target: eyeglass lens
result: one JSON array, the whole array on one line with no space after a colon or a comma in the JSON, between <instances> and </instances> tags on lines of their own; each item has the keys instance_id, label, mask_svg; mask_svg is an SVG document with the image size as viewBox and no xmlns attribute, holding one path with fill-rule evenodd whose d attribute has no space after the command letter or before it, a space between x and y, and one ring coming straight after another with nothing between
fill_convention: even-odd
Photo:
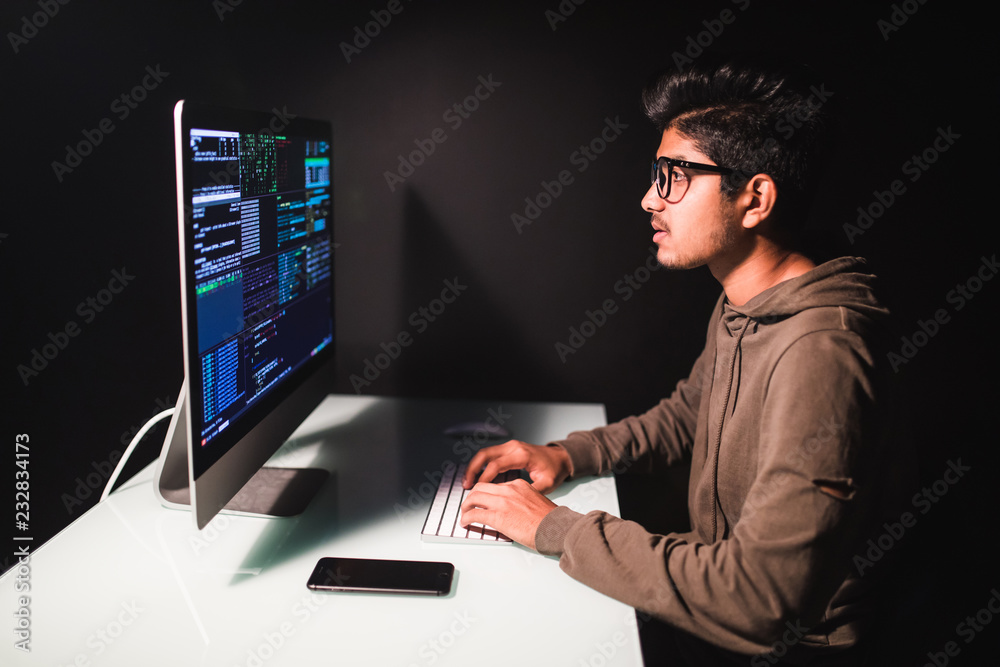
<instances>
[{"instance_id":1,"label":"eyeglass lens","mask_svg":"<svg viewBox=\"0 0 1000 667\"><path fill-rule=\"evenodd\" d=\"M671 203L679 201L685 193L688 185L688 179L685 173L677 169L670 163L663 159L654 161L652 168L652 180L656 185L659 196Z\"/></svg>"}]
</instances>

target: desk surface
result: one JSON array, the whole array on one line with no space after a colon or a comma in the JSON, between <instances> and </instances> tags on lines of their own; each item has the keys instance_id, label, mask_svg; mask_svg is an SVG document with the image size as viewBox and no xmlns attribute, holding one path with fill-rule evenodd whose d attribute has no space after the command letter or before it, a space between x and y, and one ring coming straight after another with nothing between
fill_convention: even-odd
<instances>
[{"instance_id":1,"label":"desk surface","mask_svg":"<svg viewBox=\"0 0 1000 667\"><path fill-rule=\"evenodd\" d=\"M418 539L438 470L445 461L466 461L480 443L443 436L445 426L499 415L513 437L540 444L606 422L602 405L435 401L330 396L272 459L273 465L320 467L331 470L331 477L303 515L287 520L221 515L199 533L189 512L161 508L153 493L151 465L32 554L30 564L31 653L14 650L15 567L0 580L0 597L6 607L0 665L192 665L270 667L277 665L369 665L388 666L537 664L542 665L642 665L634 611L562 574L556 560L517 546L426 544ZM319 557L338 556L450 561L457 567L452 592L446 597L313 593L304 584ZM597 509L619 514L614 479L607 476L568 483L549 497L582 512Z\"/></svg>"}]
</instances>

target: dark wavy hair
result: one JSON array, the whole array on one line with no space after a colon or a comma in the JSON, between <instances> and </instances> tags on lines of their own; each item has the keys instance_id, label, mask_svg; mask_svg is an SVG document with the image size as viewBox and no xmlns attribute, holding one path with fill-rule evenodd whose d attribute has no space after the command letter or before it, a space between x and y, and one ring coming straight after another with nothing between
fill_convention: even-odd
<instances>
[{"instance_id":1,"label":"dark wavy hair","mask_svg":"<svg viewBox=\"0 0 1000 667\"><path fill-rule=\"evenodd\" d=\"M755 56L712 62L698 62L686 71L662 74L652 80L643 92L643 105L646 113L661 133L672 126L715 163L736 170L721 179L721 191L730 198L757 173L768 174L777 184L778 196L775 207L775 218L785 231L797 230L803 224L817 184L828 158L832 129L832 117L827 100L834 95L825 89L810 68L763 56Z\"/></svg>"}]
</instances>

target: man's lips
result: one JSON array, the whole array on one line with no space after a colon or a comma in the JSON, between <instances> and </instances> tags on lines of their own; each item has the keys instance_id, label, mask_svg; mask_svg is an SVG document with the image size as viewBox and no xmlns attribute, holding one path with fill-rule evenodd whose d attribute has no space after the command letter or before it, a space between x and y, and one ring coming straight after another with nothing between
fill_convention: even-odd
<instances>
[{"instance_id":1,"label":"man's lips","mask_svg":"<svg viewBox=\"0 0 1000 667\"><path fill-rule=\"evenodd\" d=\"M663 227L651 221L651 225L655 232L653 236L653 241L656 242L668 235L668 231Z\"/></svg>"}]
</instances>

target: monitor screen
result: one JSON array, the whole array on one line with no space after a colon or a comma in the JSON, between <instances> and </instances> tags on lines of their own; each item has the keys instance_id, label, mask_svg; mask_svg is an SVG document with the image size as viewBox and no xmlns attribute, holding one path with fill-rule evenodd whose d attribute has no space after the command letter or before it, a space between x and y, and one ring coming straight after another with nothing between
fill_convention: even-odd
<instances>
[{"instance_id":1,"label":"monitor screen","mask_svg":"<svg viewBox=\"0 0 1000 667\"><path fill-rule=\"evenodd\" d=\"M201 106L182 101L175 107L175 140L177 169L185 390L178 404L186 413L184 427L193 505L212 504L214 513L232 497L325 395L326 383L309 380L332 360L334 336L332 215L333 199L331 179L332 139L330 122L290 118L287 112L260 113ZM217 487L224 483L228 490L219 494Z\"/></svg>"}]
</instances>

